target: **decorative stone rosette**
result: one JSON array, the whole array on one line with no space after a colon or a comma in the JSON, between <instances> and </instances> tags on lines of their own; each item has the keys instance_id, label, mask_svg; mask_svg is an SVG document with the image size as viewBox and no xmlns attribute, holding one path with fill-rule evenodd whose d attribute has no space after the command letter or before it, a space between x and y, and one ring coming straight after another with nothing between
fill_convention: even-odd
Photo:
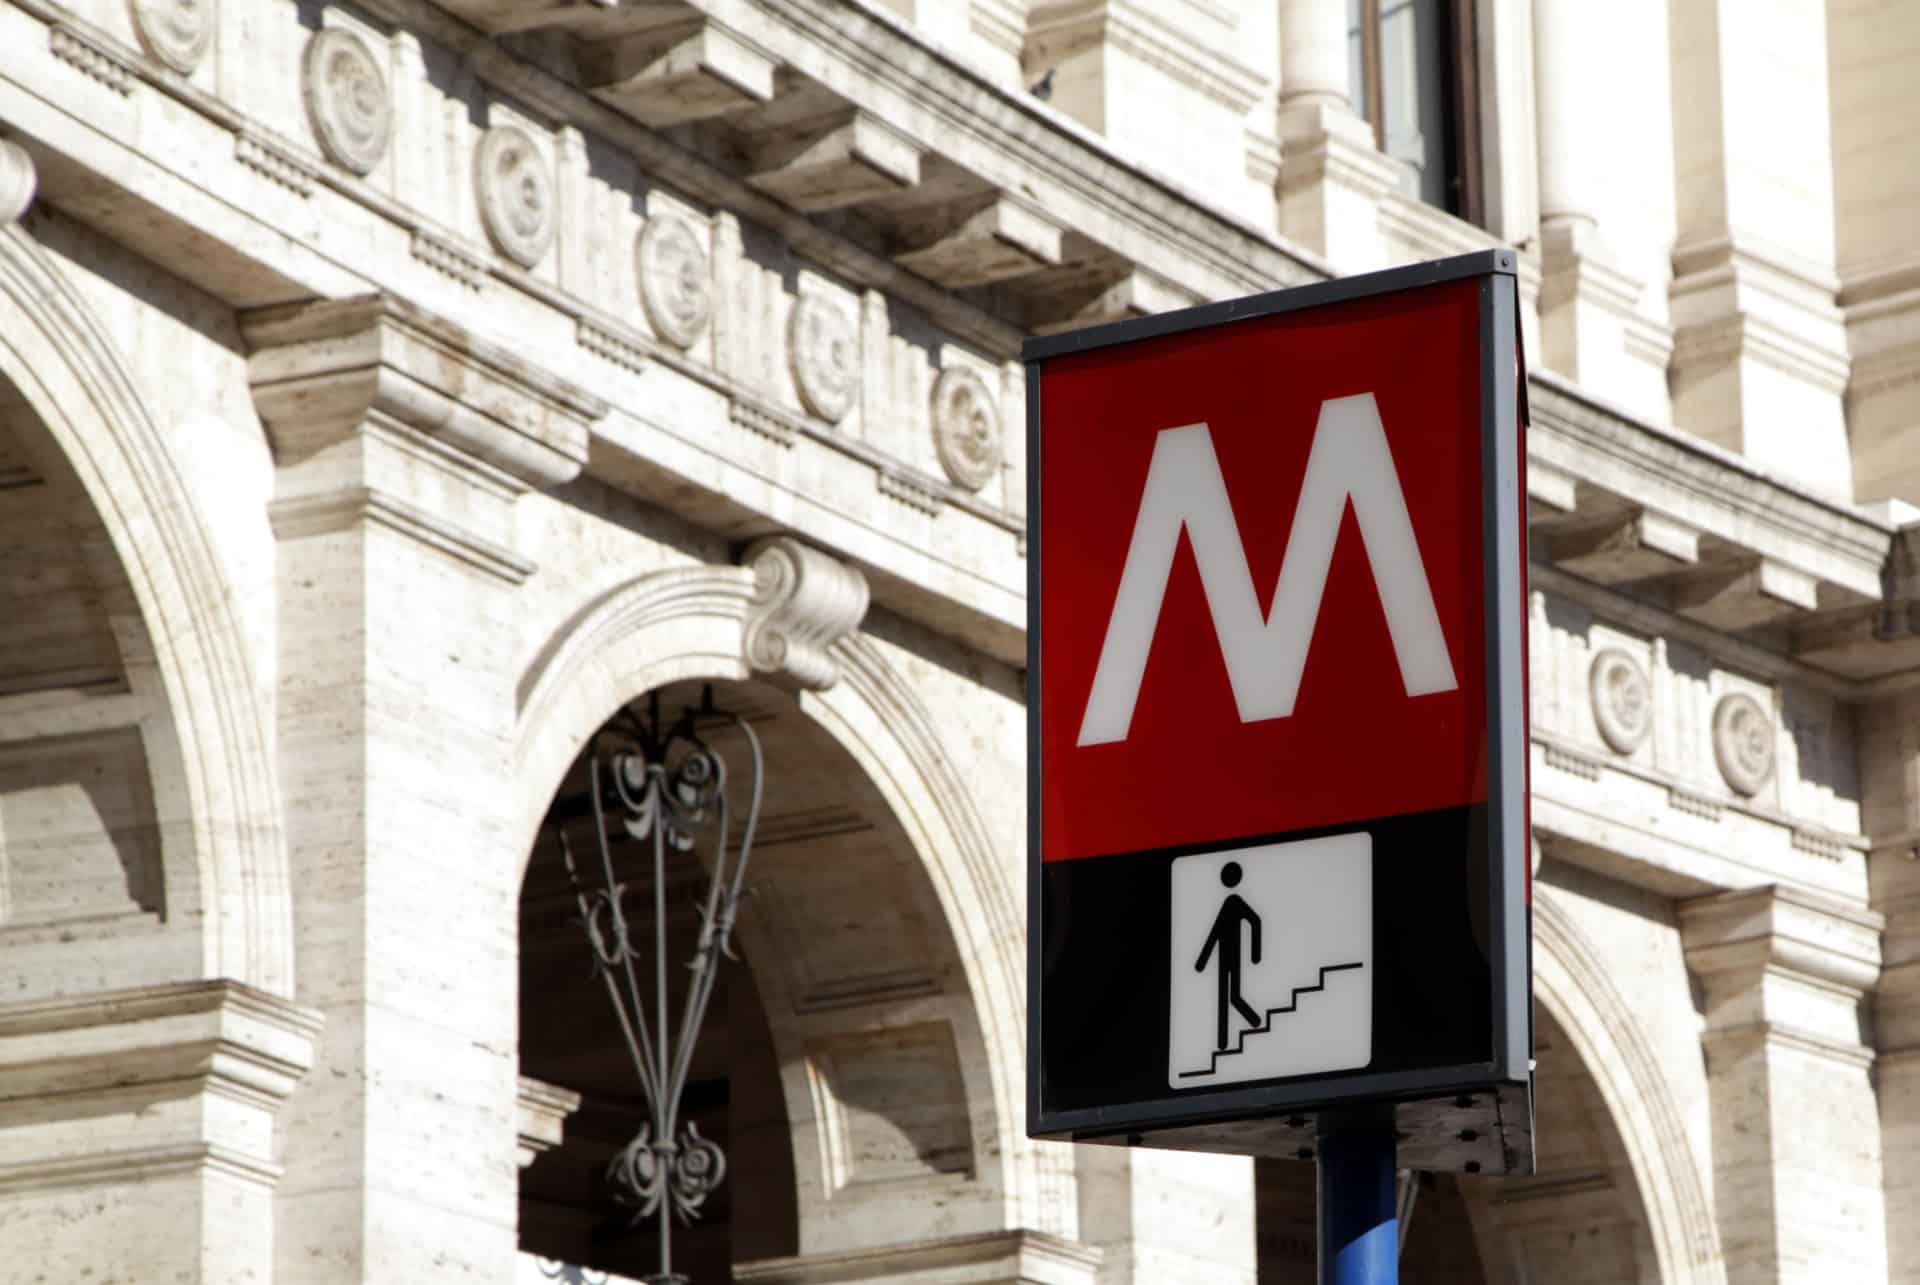
<instances>
[{"instance_id":1,"label":"decorative stone rosette","mask_svg":"<svg viewBox=\"0 0 1920 1285\"><path fill-rule=\"evenodd\" d=\"M217 16L215 0L129 0L131 15L140 40L149 53L177 73L187 76L195 70L210 48Z\"/></svg>"},{"instance_id":2,"label":"decorative stone rosette","mask_svg":"<svg viewBox=\"0 0 1920 1285\"><path fill-rule=\"evenodd\" d=\"M742 561L754 574L754 587L743 636L744 657L752 671L779 676L798 686L818 690L834 685L840 670L831 653L832 646L858 626L866 615L870 594L867 582L858 570L789 536L772 536L753 544Z\"/></svg>"},{"instance_id":3,"label":"decorative stone rosette","mask_svg":"<svg viewBox=\"0 0 1920 1285\"><path fill-rule=\"evenodd\" d=\"M1649 681L1639 665L1626 651L1610 647L1595 655L1590 671L1590 692L1596 725L1603 740L1617 753L1630 754L1644 742L1652 726L1652 703Z\"/></svg>"},{"instance_id":4,"label":"decorative stone rosette","mask_svg":"<svg viewBox=\"0 0 1920 1285\"><path fill-rule=\"evenodd\" d=\"M324 151L332 160L356 174L369 174L382 157L390 139L393 114L388 82L376 57L365 41L352 32L331 28L316 32L308 44L304 61L304 95L312 127Z\"/></svg>"},{"instance_id":5,"label":"decorative stone rosette","mask_svg":"<svg viewBox=\"0 0 1920 1285\"><path fill-rule=\"evenodd\" d=\"M858 384L857 344L851 324L842 311L822 298L810 295L799 298L790 317L788 341L789 363L802 402L813 414L830 423L838 423L850 411Z\"/></svg>"},{"instance_id":6,"label":"decorative stone rosette","mask_svg":"<svg viewBox=\"0 0 1920 1285\"><path fill-rule=\"evenodd\" d=\"M666 341L682 349L692 346L710 322L712 303L708 255L700 237L685 219L667 213L648 218L635 244L638 286L643 308L655 332Z\"/></svg>"},{"instance_id":7,"label":"decorative stone rosette","mask_svg":"<svg viewBox=\"0 0 1920 1285\"><path fill-rule=\"evenodd\" d=\"M1002 464L1002 433L998 403L985 379L976 371L966 366L951 366L942 371L933 388L931 415L935 447L943 469L954 484L970 492L977 492L994 477Z\"/></svg>"},{"instance_id":8,"label":"decorative stone rosette","mask_svg":"<svg viewBox=\"0 0 1920 1285\"><path fill-rule=\"evenodd\" d=\"M519 127L508 125L488 129L475 153L475 181L479 208L488 234L500 251L523 267L531 268L543 258L553 242L556 226L554 182L545 159L532 138Z\"/></svg>"},{"instance_id":9,"label":"decorative stone rosette","mask_svg":"<svg viewBox=\"0 0 1920 1285\"><path fill-rule=\"evenodd\" d=\"M1731 789L1740 795L1750 797L1758 793L1771 777L1774 767L1775 741L1773 721L1759 702L1746 693L1734 692L1722 696L1714 708L1712 731L1715 756L1722 775Z\"/></svg>"}]
</instances>

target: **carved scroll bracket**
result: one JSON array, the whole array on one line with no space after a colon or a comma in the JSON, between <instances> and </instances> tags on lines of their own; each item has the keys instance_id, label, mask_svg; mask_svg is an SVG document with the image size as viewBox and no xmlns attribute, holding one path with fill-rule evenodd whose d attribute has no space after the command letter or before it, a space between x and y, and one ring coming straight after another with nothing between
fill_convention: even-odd
<instances>
[{"instance_id":1,"label":"carved scroll bracket","mask_svg":"<svg viewBox=\"0 0 1920 1285\"><path fill-rule=\"evenodd\" d=\"M744 641L745 659L752 670L777 676L805 688L823 690L835 684L840 672L830 653L833 645L861 624L869 606L869 588L863 574L843 562L785 535L762 539L749 548L742 562L754 572L755 587L747 618Z\"/></svg>"},{"instance_id":2,"label":"carved scroll bracket","mask_svg":"<svg viewBox=\"0 0 1920 1285\"><path fill-rule=\"evenodd\" d=\"M31 156L17 143L0 138L0 227L22 217L33 201L36 189L36 172Z\"/></svg>"}]
</instances>

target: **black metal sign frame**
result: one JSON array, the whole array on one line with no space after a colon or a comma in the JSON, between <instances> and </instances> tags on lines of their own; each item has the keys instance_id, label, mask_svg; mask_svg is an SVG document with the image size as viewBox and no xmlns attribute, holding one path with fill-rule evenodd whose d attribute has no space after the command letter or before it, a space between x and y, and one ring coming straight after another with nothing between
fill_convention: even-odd
<instances>
[{"instance_id":1,"label":"black metal sign frame","mask_svg":"<svg viewBox=\"0 0 1920 1285\"><path fill-rule=\"evenodd\" d=\"M1306 1158L1316 1112L1367 1104L1399 1104L1405 1165L1477 1172L1531 1172L1532 1027L1525 648L1524 379L1513 251L1492 250L1026 341L1023 352L1027 375L1028 601L1028 1132L1032 1137ZM1488 795L1486 807L1488 964L1493 1037L1483 1056L1444 1067L1380 1073L1365 1071L1252 1082L1216 1089L1161 1092L1122 1104L1067 1110L1050 1101L1040 1060L1048 1017L1043 971L1042 724L1051 715L1042 702L1042 436L1045 431L1042 371L1051 358L1465 279L1478 279ZM1187 850L1219 849L1233 844L1208 843Z\"/></svg>"}]
</instances>

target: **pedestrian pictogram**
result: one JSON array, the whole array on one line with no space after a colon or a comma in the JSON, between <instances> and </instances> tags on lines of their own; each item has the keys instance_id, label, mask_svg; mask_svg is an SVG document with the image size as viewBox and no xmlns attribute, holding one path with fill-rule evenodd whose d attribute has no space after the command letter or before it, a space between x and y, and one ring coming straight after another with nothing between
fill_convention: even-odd
<instances>
[{"instance_id":1,"label":"pedestrian pictogram","mask_svg":"<svg viewBox=\"0 0 1920 1285\"><path fill-rule=\"evenodd\" d=\"M1178 859L1168 867L1173 925L1169 1007L1169 1085L1177 1089L1364 1066L1371 1057L1372 839L1362 832L1204 853Z\"/></svg>"},{"instance_id":2,"label":"pedestrian pictogram","mask_svg":"<svg viewBox=\"0 0 1920 1285\"><path fill-rule=\"evenodd\" d=\"M1238 1010L1252 1026L1261 1024L1261 1016L1246 1004L1240 993L1241 928L1244 923L1251 935L1250 945L1252 964L1260 963L1260 918L1238 894L1229 894L1216 917L1195 970L1204 972L1209 960L1217 953L1219 958L1218 1047L1222 1052L1228 1049L1230 1026L1230 1010ZM1237 886L1244 875L1238 862L1229 862L1221 869L1220 882L1229 889Z\"/></svg>"}]
</instances>

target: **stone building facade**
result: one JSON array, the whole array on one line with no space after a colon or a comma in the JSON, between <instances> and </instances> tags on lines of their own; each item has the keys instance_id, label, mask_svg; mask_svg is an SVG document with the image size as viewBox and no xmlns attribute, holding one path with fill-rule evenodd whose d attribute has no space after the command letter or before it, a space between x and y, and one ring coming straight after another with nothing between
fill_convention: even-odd
<instances>
[{"instance_id":1,"label":"stone building facade","mask_svg":"<svg viewBox=\"0 0 1920 1285\"><path fill-rule=\"evenodd\" d=\"M1520 250L1528 387L1539 1167L1530 1179L1411 1178L1404 1269L1410 1282L1920 1282L1920 92L1920 6L1895 0L933 0L0 0L0 1281L522 1283L647 1270L592 1175L631 1125L632 1091L555 863L591 738L624 705L713 687L766 744L768 793L739 952L696 1058L694 1112L729 1151L731 1176L680 1246L695 1280L1182 1284L1311 1279L1311 1166L1029 1142L1024 1135L1024 337L1499 244Z\"/></svg>"}]
</instances>

